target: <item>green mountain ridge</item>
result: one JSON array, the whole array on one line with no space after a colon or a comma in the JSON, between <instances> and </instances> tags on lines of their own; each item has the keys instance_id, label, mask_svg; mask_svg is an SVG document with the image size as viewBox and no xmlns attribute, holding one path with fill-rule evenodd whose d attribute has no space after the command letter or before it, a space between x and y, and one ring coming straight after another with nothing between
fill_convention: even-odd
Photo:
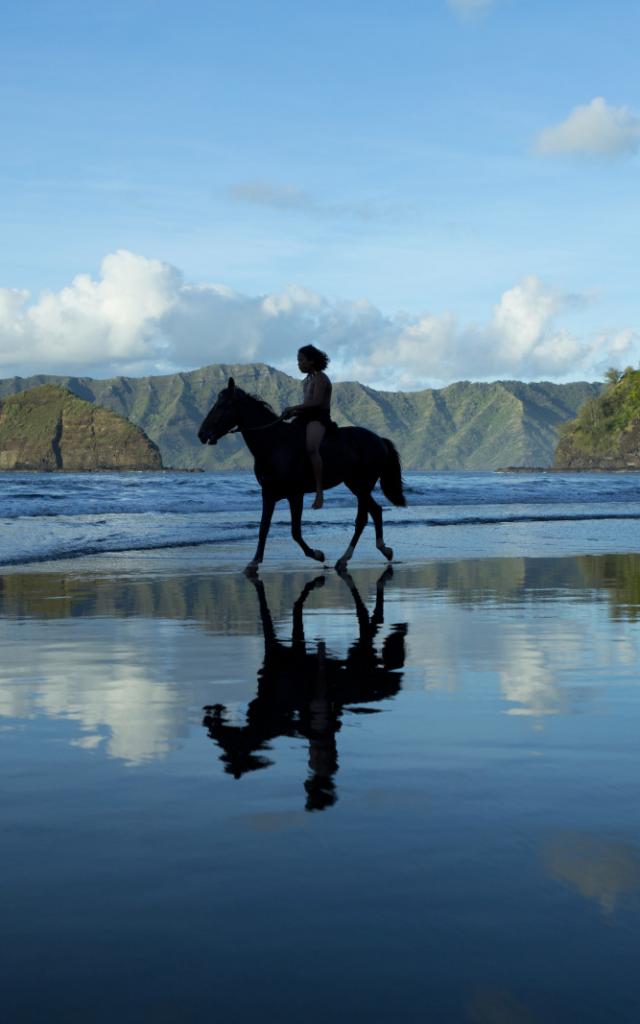
<instances>
[{"instance_id":1,"label":"green mountain ridge","mask_svg":"<svg viewBox=\"0 0 640 1024\"><path fill-rule=\"evenodd\" d=\"M382 392L356 382L336 383L333 394L333 416L340 425L362 425L395 441L406 469L425 470L492 470L506 465L552 466L559 425L575 417L582 403L599 395L602 384L582 382L561 385L545 382L528 384L517 381L482 383L462 381L443 388L408 392ZM227 471L251 468L252 460L239 435L227 436L214 448L201 446L196 437L200 423L231 375L239 386L266 399L276 410L301 400L301 382L268 365L258 364L216 364L192 371L161 376L99 380L86 377L39 375L27 378L16 377L0 380L0 399L43 384L61 385L81 398L115 412L137 424L160 449L165 467Z\"/></svg>"}]
</instances>

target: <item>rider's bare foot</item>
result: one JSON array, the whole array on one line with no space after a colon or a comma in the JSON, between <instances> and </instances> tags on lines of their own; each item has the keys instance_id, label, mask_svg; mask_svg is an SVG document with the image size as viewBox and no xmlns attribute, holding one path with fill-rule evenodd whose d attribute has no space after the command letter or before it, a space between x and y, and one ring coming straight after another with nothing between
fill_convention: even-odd
<instances>
[{"instance_id":1,"label":"rider's bare foot","mask_svg":"<svg viewBox=\"0 0 640 1024\"><path fill-rule=\"evenodd\" d=\"M324 502L323 492L317 493L314 501L311 507L313 509L322 509Z\"/></svg>"}]
</instances>

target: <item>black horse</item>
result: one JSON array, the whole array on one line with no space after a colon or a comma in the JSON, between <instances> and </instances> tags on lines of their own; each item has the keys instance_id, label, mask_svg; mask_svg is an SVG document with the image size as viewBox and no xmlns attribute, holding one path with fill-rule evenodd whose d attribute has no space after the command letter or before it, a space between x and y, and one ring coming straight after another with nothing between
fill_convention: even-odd
<instances>
[{"instance_id":1,"label":"black horse","mask_svg":"<svg viewBox=\"0 0 640 1024\"><path fill-rule=\"evenodd\" d=\"M378 651L374 642L384 618L384 587L394 572L388 566L377 582L375 608L370 615L351 577L346 573L340 573L353 597L358 623L358 636L349 649L346 658L337 658L327 652L323 640L310 645L304 637L303 606L311 591L325 583L323 575L307 583L293 606L293 630L290 644L277 637L261 580L250 578L257 592L264 638L264 662L258 674L258 696L249 704L244 725L229 723L224 705L206 706L203 723L210 737L220 748L225 772L239 779L246 773L268 767L273 763L264 752L271 750L270 742L282 735L308 741L309 775L305 782L307 811L322 810L336 803L337 796L334 778L338 768L337 736L344 712L371 713L378 709L362 706L392 698L400 691L405 654L406 623L394 625Z\"/></svg>"},{"instance_id":2,"label":"black horse","mask_svg":"<svg viewBox=\"0 0 640 1024\"><path fill-rule=\"evenodd\" d=\"M198 436L202 444L216 444L219 439L234 429L239 431L254 457L256 477L262 489L262 514L256 553L246 570L256 571L263 558L266 540L276 502L286 498L290 504L292 536L307 556L318 561L325 561L323 552L310 547L302 538L301 525L304 493L315 491L315 484L305 446L304 431L297 425L282 422L267 403L235 386L233 378L229 378L227 387L220 392L216 402L199 429ZM347 548L336 564L336 568L345 569L370 515L374 523L377 547L389 562L393 559L393 550L384 544L381 507L370 494L379 479L384 495L396 506L405 506L399 456L392 442L364 428L346 427L327 432L321 447L324 487L328 489L344 482L358 499L354 533Z\"/></svg>"}]
</instances>

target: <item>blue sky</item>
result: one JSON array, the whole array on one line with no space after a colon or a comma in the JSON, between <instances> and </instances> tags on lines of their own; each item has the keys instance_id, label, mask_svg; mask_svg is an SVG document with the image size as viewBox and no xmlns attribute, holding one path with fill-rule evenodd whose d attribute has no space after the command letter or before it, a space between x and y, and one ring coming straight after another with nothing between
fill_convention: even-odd
<instances>
[{"instance_id":1,"label":"blue sky","mask_svg":"<svg viewBox=\"0 0 640 1024\"><path fill-rule=\"evenodd\" d=\"M5 9L0 40L2 159L0 163L0 375L52 371L101 375L185 369L208 362L259 359L290 369L297 344L312 338L331 349L336 376L364 379L377 386L419 387L465 377L594 378L610 363L635 365L640 357L637 275L639 103L635 50L640 28L640 6L631 0L547 2L543 0L425 0L420 2L220 3L114 0L107 5L29 0Z\"/></svg>"}]
</instances>

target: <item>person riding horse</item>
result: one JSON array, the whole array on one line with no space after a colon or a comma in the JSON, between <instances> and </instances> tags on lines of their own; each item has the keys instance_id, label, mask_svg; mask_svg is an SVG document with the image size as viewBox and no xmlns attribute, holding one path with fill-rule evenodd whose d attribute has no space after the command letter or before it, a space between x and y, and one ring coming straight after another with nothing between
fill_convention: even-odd
<instances>
[{"instance_id":1,"label":"person riding horse","mask_svg":"<svg viewBox=\"0 0 640 1024\"><path fill-rule=\"evenodd\" d=\"M302 535L301 525L304 493L318 492L318 486L299 431L294 425L284 422L265 401L236 386L231 376L198 430L199 441L204 444L214 445L227 434L238 430L254 458L254 471L262 492L262 509L257 548L245 571L255 573L263 559L266 541L276 503L284 498L290 505L292 537L310 559L325 562L324 552L308 545ZM321 487L332 488L343 482L357 499L357 511L353 534L346 549L336 562L336 569L346 568L370 515L374 523L376 547L389 562L394 552L384 542L382 509L371 494L378 480L383 494L393 505L406 506L399 455L392 441L361 427L338 427L331 423L327 410L319 406L305 406L301 408L311 408L312 421L328 429L323 446Z\"/></svg>"},{"instance_id":2,"label":"person riding horse","mask_svg":"<svg viewBox=\"0 0 640 1024\"><path fill-rule=\"evenodd\" d=\"M329 415L332 389L331 381L325 372L330 357L313 345L309 343L298 350L297 359L300 372L307 375L303 383L303 404L283 409L282 417L285 420L295 416L295 422L306 426L306 448L313 471L316 489L315 499L311 507L315 509L322 509L324 501L322 476L323 468L320 447L326 431L338 428Z\"/></svg>"}]
</instances>

